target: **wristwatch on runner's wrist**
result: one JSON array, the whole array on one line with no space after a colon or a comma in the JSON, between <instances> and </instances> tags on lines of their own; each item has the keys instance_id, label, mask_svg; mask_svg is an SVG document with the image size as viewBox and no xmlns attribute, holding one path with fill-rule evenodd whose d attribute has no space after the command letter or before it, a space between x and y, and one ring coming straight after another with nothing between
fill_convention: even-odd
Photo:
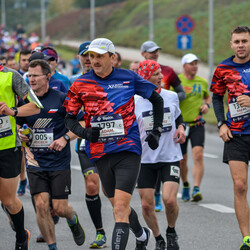
<instances>
[{"instance_id":1,"label":"wristwatch on runner's wrist","mask_svg":"<svg viewBox=\"0 0 250 250\"><path fill-rule=\"evenodd\" d=\"M66 134L63 135L64 139L68 142L66 143L70 142L70 137Z\"/></svg>"},{"instance_id":2,"label":"wristwatch on runner's wrist","mask_svg":"<svg viewBox=\"0 0 250 250\"><path fill-rule=\"evenodd\" d=\"M18 113L18 111L17 107L13 107L10 109L14 111L14 113L13 117L16 117Z\"/></svg>"},{"instance_id":3,"label":"wristwatch on runner's wrist","mask_svg":"<svg viewBox=\"0 0 250 250\"><path fill-rule=\"evenodd\" d=\"M226 124L226 121L219 121L217 125L218 129L220 129L220 127L224 124Z\"/></svg>"}]
</instances>

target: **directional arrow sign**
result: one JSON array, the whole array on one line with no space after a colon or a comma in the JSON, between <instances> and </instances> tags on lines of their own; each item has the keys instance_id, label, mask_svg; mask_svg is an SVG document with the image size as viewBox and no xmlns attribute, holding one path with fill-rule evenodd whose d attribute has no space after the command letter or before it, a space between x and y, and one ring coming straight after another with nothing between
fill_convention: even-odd
<instances>
[{"instance_id":1,"label":"directional arrow sign","mask_svg":"<svg viewBox=\"0 0 250 250\"><path fill-rule=\"evenodd\" d=\"M192 36L190 35L178 35L177 38L177 48L181 50L185 50L193 48L192 47Z\"/></svg>"}]
</instances>

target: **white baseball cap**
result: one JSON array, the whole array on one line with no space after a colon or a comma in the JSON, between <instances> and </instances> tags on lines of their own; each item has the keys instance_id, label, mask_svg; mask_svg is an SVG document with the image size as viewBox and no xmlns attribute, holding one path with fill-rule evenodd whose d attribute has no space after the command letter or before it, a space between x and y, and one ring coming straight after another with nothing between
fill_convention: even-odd
<instances>
[{"instance_id":1,"label":"white baseball cap","mask_svg":"<svg viewBox=\"0 0 250 250\"><path fill-rule=\"evenodd\" d=\"M109 39L103 38L96 38L98 39L94 39L90 44L88 50L88 52L95 52L99 54L104 54L108 52L115 54L115 48L113 43Z\"/></svg>"},{"instance_id":2,"label":"white baseball cap","mask_svg":"<svg viewBox=\"0 0 250 250\"><path fill-rule=\"evenodd\" d=\"M144 42L141 46L141 52L153 52L159 49L160 49L162 48L158 46L155 42L151 41L148 41Z\"/></svg>"},{"instance_id":3,"label":"white baseball cap","mask_svg":"<svg viewBox=\"0 0 250 250\"><path fill-rule=\"evenodd\" d=\"M185 63L190 63L196 60L199 61L201 60L194 54L190 53L187 54L183 56L181 62L183 66Z\"/></svg>"}]
</instances>

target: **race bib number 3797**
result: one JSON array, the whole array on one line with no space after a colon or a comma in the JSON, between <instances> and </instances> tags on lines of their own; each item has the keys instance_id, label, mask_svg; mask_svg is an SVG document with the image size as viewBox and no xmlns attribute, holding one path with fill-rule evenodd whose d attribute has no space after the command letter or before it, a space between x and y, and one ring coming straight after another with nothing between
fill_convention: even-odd
<instances>
[{"instance_id":1,"label":"race bib number 3797","mask_svg":"<svg viewBox=\"0 0 250 250\"><path fill-rule=\"evenodd\" d=\"M117 141L123 138L124 136L124 127L123 120L120 114L109 114L111 115L96 116L92 117L91 122L91 127L101 127L99 141L102 142L112 142Z\"/></svg>"}]
</instances>

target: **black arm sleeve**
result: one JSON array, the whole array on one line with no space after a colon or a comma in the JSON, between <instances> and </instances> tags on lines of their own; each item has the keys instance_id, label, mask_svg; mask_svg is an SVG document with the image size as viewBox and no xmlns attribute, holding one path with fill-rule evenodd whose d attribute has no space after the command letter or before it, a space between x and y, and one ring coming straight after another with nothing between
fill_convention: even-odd
<instances>
[{"instance_id":1,"label":"black arm sleeve","mask_svg":"<svg viewBox=\"0 0 250 250\"><path fill-rule=\"evenodd\" d=\"M174 88L174 89L178 96L179 100L180 101L184 100L186 98L186 94L182 85L180 83L179 85Z\"/></svg>"},{"instance_id":2,"label":"black arm sleeve","mask_svg":"<svg viewBox=\"0 0 250 250\"><path fill-rule=\"evenodd\" d=\"M68 114L66 114L65 119L65 124L66 128L67 128L71 131L78 136L82 138L85 138L84 132L85 130L79 123L77 120L77 116L72 115Z\"/></svg>"},{"instance_id":3,"label":"black arm sleeve","mask_svg":"<svg viewBox=\"0 0 250 250\"><path fill-rule=\"evenodd\" d=\"M183 123L184 123L182 114L181 113L175 121L176 125L176 127L177 129L179 125L183 125L184 127L185 129L185 127Z\"/></svg>"},{"instance_id":4,"label":"black arm sleeve","mask_svg":"<svg viewBox=\"0 0 250 250\"><path fill-rule=\"evenodd\" d=\"M223 96L217 95L218 94L213 94L212 99L213 106L216 117L218 121L225 121L224 105L223 102Z\"/></svg>"},{"instance_id":5,"label":"black arm sleeve","mask_svg":"<svg viewBox=\"0 0 250 250\"><path fill-rule=\"evenodd\" d=\"M153 111L154 125L153 129L160 127L162 127L163 117L164 111L163 106L163 102L164 104L162 97L154 90L152 94L148 100L152 103L153 107Z\"/></svg>"}]
</instances>

